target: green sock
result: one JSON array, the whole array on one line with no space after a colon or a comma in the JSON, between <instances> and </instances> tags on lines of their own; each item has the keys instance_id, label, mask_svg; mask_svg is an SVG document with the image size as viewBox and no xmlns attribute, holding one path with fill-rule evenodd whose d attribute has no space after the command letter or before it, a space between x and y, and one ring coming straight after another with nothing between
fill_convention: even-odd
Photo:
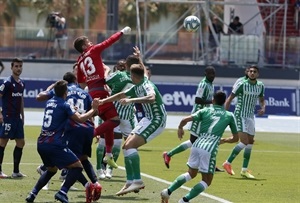
<instances>
[{"instance_id":1,"label":"green sock","mask_svg":"<svg viewBox=\"0 0 300 203\"><path fill-rule=\"evenodd\" d=\"M200 183L199 183L195 185L185 197L187 200L190 200L194 198L199 195L199 194L205 190L205 187Z\"/></svg>"},{"instance_id":2,"label":"green sock","mask_svg":"<svg viewBox=\"0 0 300 203\"><path fill-rule=\"evenodd\" d=\"M102 145L99 145L99 143L96 149L96 159L97 163L96 164L96 168L97 170L101 169L101 166L102 160L104 153L104 148L106 148Z\"/></svg>"},{"instance_id":3,"label":"green sock","mask_svg":"<svg viewBox=\"0 0 300 203\"><path fill-rule=\"evenodd\" d=\"M126 177L127 181L130 180L128 181L133 181L134 177L133 179L133 169L130 158L128 157L124 157L124 161L126 172Z\"/></svg>"},{"instance_id":4,"label":"green sock","mask_svg":"<svg viewBox=\"0 0 300 203\"><path fill-rule=\"evenodd\" d=\"M116 146L114 145L112 149L112 153L114 158L115 163L116 162L120 154L121 148L120 146Z\"/></svg>"},{"instance_id":5,"label":"green sock","mask_svg":"<svg viewBox=\"0 0 300 203\"><path fill-rule=\"evenodd\" d=\"M250 159L252 148L252 143L251 145L247 145L245 148L243 156L243 168L248 168L248 166Z\"/></svg>"},{"instance_id":6,"label":"green sock","mask_svg":"<svg viewBox=\"0 0 300 203\"><path fill-rule=\"evenodd\" d=\"M188 141L190 140L186 141L177 146L168 152L167 153L168 156L171 157L174 155L184 151L190 147L190 141Z\"/></svg>"},{"instance_id":7,"label":"green sock","mask_svg":"<svg viewBox=\"0 0 300 203\"><path fill-rule=\"evenodd\" d=\"M134 179L141 179L140 168L140 160L138 152L134 153L129 156L130 161L132 162L132 166Z\"/></svg>"},{"instance_id":8,"label":"green sock","mask_svg":"<svg viewBox=\"0 0 300 203\"><path fill-rule=\"evenodd\" d=\"M230 163L232 163L232 162L244 147L241 147L240 144L240 143L236 145L233 149L228 159L226 160Z\"/></svg>"},{"instance_id":9,"label":"green sock","mask_svg":"<svg viewBox=\"0 0 300 203\"><path fill-rule=\"evenodd\" d=\"M186 182L187 182L186 178L185 178L184 174L181 174L181 175L176 178L176 179L168 188L171 193L180 187Z\"/></svg>"}]
</instances>

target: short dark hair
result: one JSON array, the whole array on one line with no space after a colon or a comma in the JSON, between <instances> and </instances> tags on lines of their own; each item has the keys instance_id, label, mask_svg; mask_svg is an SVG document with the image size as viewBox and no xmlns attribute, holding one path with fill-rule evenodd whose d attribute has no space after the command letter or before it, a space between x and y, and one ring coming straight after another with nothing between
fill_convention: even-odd
<instances>
[{"instance_id":1,"label":"short dark hair","mask_svg":"<svg viewBox=\"0 0 300 203\"><path fill-rule=\"evenodd\" d=\"M125 63L126 63L125 59L120 59L116 64L113 69L114 72L118 70L120 71L124 71L125 69Z\"/></svg>"},{"instance_id":2,"label":"short dark hair","mask_svg":"<svg viewBox=\"0 0 300 203\"><path fill-rule=\"evenodd\" d=\"M224 104L226 100L226 96L225 92L224 92L220 90L219 90L215 92L213 97L215 102L215 104L220 105L220 106L224 105Z\"/></svg>"},{"instance_id":3,"label":"short dark hair","mask_svg":"<svg viewBox=\"0 0 300 203\"><path fill-rule=\"evenodd\" d=\"M20 58L14 58L13 60L12 58L11 67L12 67L15 65L13 64L17 62L18 63L23 63L23 60Z\"/></svg>"},{"instance_id":4,"label":"short dark hair","mask_svg":"<svg viewBox=\"0 0 300 203\"><path fill-rule=\"evenodd\" d=\"M254 65L250 65L248 69L253 68L257 70L258 73L259 71L259 67L257 65L253 64Z\"/></svg>"},{"instance_id":5,"label":"short dark hair","mask_svg":"<svg viewBox=\"0 0 300 203\"><path fill-rule=\"evenodd\" d=\"M235 20L239 21L241 19L237 16L235 16L234 19Z\"/></svg>"},{"instance_id":6,"label":"short dark hair","mask_svg":"<svg viewBox=\"0 0 300 203\"><path fill-rule=\"evenodd\" d=\"M130 66L130 70L131 74L132 74L140 78L143 78L145 73L144 72L144 67L140 64L133 64Z\"/></svg>"},{"instance_id":7,"label":"short dark hair","mask_svg":"<svg viewBox=\"0 0 300 203\"><path fill-rule=\"evenodd\" d=\"M126 65L127 67L131 67L132 64L140 64L140 60L138 56L134 55L129 55L126 59Z\"/></svg>"},{"instance_id":8,"label":"short dark hair","mask_svg":"<svg viewBox=\"0 0 300 203\"><path fill-rule=\"evenodd\" d=\"M76 81L76 75L75 77L74 73L70 72L68 72L64 74L63 79L63 80L67 81L70 85L70 83L75 83Z\"/></svg>"},{"instance_id":9,"label":"short dark hair","mask_svg":"<svg viewBox=\"0 0 300 203\"><path fill-rule=\"evenodd\" d=\"M85 36L81 36L77 38L76 38L73 43L74 48L80 53L82 53L84 51L82 47L85 43L85 41L89 38Z\"/></svg>"},{"instance_id":10,"label":"short dark hair","mask_svg":"<svg viewBox=\"0 0 300 203\"><path fill-rule=\"evenodd\" d=\"M67 91L67 86L68 82L64 80L60 80L56 82L54 86L54 89L55 95L59 97L63 97L64 95Z\"/></svg>"}]
</instances>

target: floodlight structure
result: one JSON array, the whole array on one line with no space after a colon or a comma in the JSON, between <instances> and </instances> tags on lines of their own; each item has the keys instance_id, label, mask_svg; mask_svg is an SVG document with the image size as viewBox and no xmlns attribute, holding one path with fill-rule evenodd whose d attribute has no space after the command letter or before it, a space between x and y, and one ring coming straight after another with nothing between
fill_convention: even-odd
<instances>
[{"instance_id":1,"label":"floodlight structure","mask_svg":"<svg viewBox=\"0 0 300 203\"><path fill-rule=\"evenodd\" d=\"M228 63L232 58L234 63L239 66L243 66L249 63L258 63L261 65L270 64L285 67L287 66L286 61L287 35L287 18L288 0L285 0L284 3L276 3L279 1L273 0L263 1L266 3L259 3L258 1L224 0L225 1L209 0L196 1L194 0L136 0L137 26L138 44L143 54L144 60L149 61L153 59L158 53L168 42L172 36L182 29L182 25L178 27L178 23L187 16L188 13L198 15L203 14L205 18L205 22L200 22L207 25L210 29L218 47L220 47L219 54L223 57L228 58ZM250 38L246 35L234 37L225 36L219 39L212 26L211 16L219 16L210 7L215 4L216 5L250 7L256 7L258 8L257 12L253 13L246 22L243 22L244 26L246 25L263 12L266 8L268 11L262 20L251 29L256 30L259 26L267 29L270 36L275 35L276 15L279 12L283 12L283 18L281 32L279 38L281 42L276 44L266 43L265 39L265 35L257 38L254 41L253 37L248 43L251 48L252 44L252 40L256 45L257 51L253 52L253 56L250 61L244 60L240 60L235 58L235 55L240 54L238 49L237 51L232 48L240 46L238 45L244 43L244 50L248 46L244 42ZM146 34L148 31L146 26L148 21L147 8L147 3L164 3L191 4L190 8L182 15L169 27L165 29L165 33L153 43L148 44ZM208 65L217 62L209 59L208 55L212 50L208 47L207 38L204 37L204 32L200 26L200 30L193 36L193 40L195 41L191 58L192 63ZM272 57L278 58L278 54L282 56L280 62L271 63L267 60L273 54L271 51L265 54L265 50L276 50L275 56ZM144 28L141 27L139 7L139 3L144 3ZM225 22L225 20L218 17L218 20L229 30L229 22ZM175 27L176 32L173 31Z\"/></svg>"}]
</instances>

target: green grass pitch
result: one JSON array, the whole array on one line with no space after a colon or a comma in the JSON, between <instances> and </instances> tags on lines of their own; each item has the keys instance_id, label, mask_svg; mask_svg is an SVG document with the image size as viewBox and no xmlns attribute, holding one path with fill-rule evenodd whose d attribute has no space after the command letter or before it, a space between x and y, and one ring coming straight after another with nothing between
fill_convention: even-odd
<instances>
[{"instance_id":1,"label":"green grass pitch","mask_svg":"<svg viewBox=\"0 0 300 203\"><path fill-rule=\"evenodd\" d=\"M266 133L257 133L256 138L251 157L250 168L257 180L249 180L242 178L239 174L242 162L242 152L233 163L233 169L237 175L231 176L224 172L219 172L215 174L212 184L205 192L206 193L226 200L232 202L244 202L283 203L281 202L290 203L299 202L300 188L300 134ZM165 180L161 182L159 180L143 177L146 185L145 189L136 194L134 193L119 197L113 195L123 186L125 179L125 172L121 169L114 170L114 175L112 179L100 181L103 186L102 197L98 202L109 203L121 202L138 203L155 203L160 202L160 191L168 186L167 181L171 182L179 175L187 171L186 162L189 155L189 150L174 156L170 164L170 169L165 168L162 158L162 152L170 149L182 142L177 139L176 130L165 130L163 134L156 138L148 144L140 148L139 152L141 160L141 171L146 174ZM39 156L36 150L36 140L39 133L40 127L25 126L26 145L24 149L23 156L20 168L28 177L21 179L0 179L0 203L21 202L25 202L25 198L36 182L39 176L36 171L36 167L41 163ZM37 197L35 202L54 202L53 196L60 187L61 183L58 179L59 173L52 178L49 191L42 190ZM8 145L5 151L3 166L3 172L10 175L12 171L12 153L14 145L14 141L9 141ZM235 144L225 144L220 146L219 153L217 159L217 165L220 167L231 151ZM84 190L80 184L76 182L75 186L81 190L77 191L70 191L68 195L70 202L85 202ZM177 202L183 195L187 193L187 189L181 188L173 193L169 202ZM220 201L203 196L198 196L191 202L220 202ZM201 179L200 173L195 179L184 185L190 188ZM93 156L90 160L95 166L95 152L96 144L93 145L94 152ZM118 161L119 166L124 166L122 152ZM185 140L190 136L186 131ZM224 136L230 135L226 132Z\"/></svg>"}]
</instances>

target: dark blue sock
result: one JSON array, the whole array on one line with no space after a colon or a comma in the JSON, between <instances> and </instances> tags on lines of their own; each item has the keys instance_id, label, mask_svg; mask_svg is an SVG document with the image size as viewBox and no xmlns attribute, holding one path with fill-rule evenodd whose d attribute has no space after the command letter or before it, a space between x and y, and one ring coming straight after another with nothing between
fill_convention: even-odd
<instances>
[{"instance_id":1,"label":"dark blue sock","mask_svg":"<svg viewBox=\"0 0 300 203\"><path fill-rule=\"evenodd\" d=\"M40 190L45 186L56 173L57 172L51 172L47 170L46 169L45 173L42 174L36 184L32 191L32 194L33 192L36 196Z\"/></svg>"},{"instance_id":2,"label":"dark blue sock","mask_svg":"<svg viewBox=\"0 0 300 203\"><path fill-rule=\"evenodd\" d=\"M18 148L20 147L15 146L13 153L14 163L13 172L15 173L19 173L19 165L21 160L23 148Z\"/></svg>"},{"instance_id":3,"label":"dark blue sock","mask_svg":"<svg viewBox=\"0 0 300 203\"><path fill-rule=\"evenodd\" d=\"M68 172L66 178L62 187L61 186L61 191L63 191L66 195L72 185L78 180L78 178L82 172L83 168L77 167L75 168L68 169Z\"/></svg>"},{"instance_id":4,"label":"dark blue sock","mask_svg":"<svg viewBox=\"0 0 300 203\"><path fill-rule=\"evenodd\" d=\"M1 147L0 145L0 173L2 170L2 166L4 154L5 147Z\"/></svg>"},{"instance_id":5,"label":"dark blue sock","mask_svg":"<svg viewBox=\"0 0 300 203\"><path fill-rule=\"evenodd\" d=\"M94 170L92 165L88 159L81 161L82 164L85 171L87 175L91 181L92 183L96 183L97 181L97 177Z\"/></svg>"},{"instance_id":6,"label":"dark blue sock","mask_svg":"<svg viewBox=\"0 0 300 203\"><path fill-rule=\"evenodd\" d=\"M45 165L41 165L40 168L42 171L46 171L47 169Z\"/></svg>"},{"instance_id":7,"label":"dark blue sock","mask_svg":"<svg viewBox=\"0 0 300 203\"><path fill-rule=\"evenodd\" d=\"M84 175L82 174L84 173L80 173L77 180L85 187L86 183L88 183L88 181Z\"/></svg>"}]
</instances>

